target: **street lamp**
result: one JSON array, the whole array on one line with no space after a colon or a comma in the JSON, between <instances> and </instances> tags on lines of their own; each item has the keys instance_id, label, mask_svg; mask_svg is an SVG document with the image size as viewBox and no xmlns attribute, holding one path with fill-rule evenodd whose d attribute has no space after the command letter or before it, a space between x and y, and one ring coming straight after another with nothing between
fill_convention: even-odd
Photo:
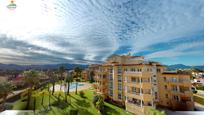
<instances>
[{"instance_id":1,"label":"street lamp","mask_svg":"<svg viewBox=\"0 0 204 115\"><path fill-rule=\"evenodd\" d=\"M7 6L8 9L12 10L16 9L16 5L13 0L11 0L10 4L8 5Z\"/></svg>"}]
</instances>

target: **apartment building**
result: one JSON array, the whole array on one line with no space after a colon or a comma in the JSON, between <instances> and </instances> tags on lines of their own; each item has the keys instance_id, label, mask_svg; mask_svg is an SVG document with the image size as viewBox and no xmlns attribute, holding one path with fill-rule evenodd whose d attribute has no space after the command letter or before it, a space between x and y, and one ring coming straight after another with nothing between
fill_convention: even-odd
<instances>
[{"instance_id":1,"label":"apartment building","mask_svg":"<svg viewBox=\"0 0 204 115\"><path fill-rule=\"evenodd\" d=\"M193 98L192 96L193 94L191 90L191 85L190 76L187 74L179 74L175 72L163 72L161 78L160 76L158 82L160 83L159 88L159 97L161 98L159 102L159 106L160 105L176 110L192 110L194 109Z\"/></svg>"},{"instance_id":2,"label":"apartment building","mask_svg":"<svg viewBox=\"0 0 204 115\"><path fill-rule=\"evenodd\" d=\"M125 105L127 111L140 115L145 114L146 110L152 107L154 108L160 105L177 110L180 104L186 104L188 110L193 110L193 102L191 90L190 80L190 76L185 74L186 75L182 75L175 73L168 74L170 73L165 72L166 67L157 62L147 61L141 56L124 56L114 55L109 57L105 63L99 66L97 70L96 69L96 74L95 79L97 83L97 87L96 91L104 95L105 98L109 98L120 103ZM176 93L173 89L176 85L178 89ZM171 78L174 79L176 78L176 82L172 82ZM171 91L165 90L166 86ZM166 98L166 94L168 94L168 98ZM164 82L165 78L167 80ZM174 100L177 99L179 100Z\"/></svg>"}]
</instances>

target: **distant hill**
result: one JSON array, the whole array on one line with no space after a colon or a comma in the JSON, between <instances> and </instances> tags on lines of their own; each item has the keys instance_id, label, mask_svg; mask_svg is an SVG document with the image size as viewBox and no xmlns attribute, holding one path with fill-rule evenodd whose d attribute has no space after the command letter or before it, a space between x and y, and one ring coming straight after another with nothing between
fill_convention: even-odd
<instances>
[{"instance_id":1,"label":"distant hill","mask_svg":"<svg viewBox=\"0 0 204 115\"><path fill-rule=\"evenodd\" d=\"M183 69L188 69L195 68L201 70L203 70L204 72L204 65L200 66L189 66L181 64L177 64L173 65L167 65L168 69L170 70Z\"/></svg>"},{"instance_id":2,"label":"distant hill","mask_svg":"<svg viewBox=\"0 0 204 115\"><path fill-rule=\"evenodd\" d=\"M61 66L63 66L67 69L74 69L75 67L79 67L83 69L88 67L88 65L74 64L67 64L69 63L63 64L53 64L37 65L24 65L8 64L4 64L0 63L0 69L4 69L5 71L5 69L14 70L22 70L33 69L40 70L53 69L57 69Z\"/></svg>"}]
</instances>

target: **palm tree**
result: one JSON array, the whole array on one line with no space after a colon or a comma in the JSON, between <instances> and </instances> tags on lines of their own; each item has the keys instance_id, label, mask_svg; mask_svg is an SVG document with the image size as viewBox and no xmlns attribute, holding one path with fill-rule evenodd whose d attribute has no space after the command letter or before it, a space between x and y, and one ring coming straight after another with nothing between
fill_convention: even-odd
<instances>
[{"instance_id":1,"label":"palm tree","mask_svg":"<svg viewBox=\"0 0 204 115\"><path fill-rule=\"evenodd\" d=\"M61 79L59 79L61 83L60 84L60 90L61 92L62 84L62 79L64 79L63 74L64 76L65 68L62 66L60 66L58 72L59 70L60 78Z\"/></svg>"},{"instance_id":2,"label":"palm tree","mask_svg":"<svg viewBox=\"0 0 204 115\"><path fill-rule=\"evenodd\" d=\"M27 100L26 109L30 108L29 107L32 94L33 88L35 90L37 86L38 83L39 85L39 80L40 82L39 77L39 76L37 71L30 70L28 71L24 71L23 76L24 74L24 81L26 85L27 83L28 87Z\"/></svg>"},{"instance_id":3,"label":"palm tree","mask_svg":"<svg viewBox=\"0 0 204 115\"><path fill-rule=\"evenodd\" d=\"M77 94L78 83L80 79L82 70L78 67L77 67L74 69L75 75L74 74L76 85L75 94Z\"/></svg>"},{"instance_id":4,"label":"palm tree","mask_svg":"<svg viewBox=\"0 0 204 115\"><path fill-rule=\"evenodd\" d=\"M90 83L92 83L94 82L94 78L95 74L94 71L91 71L90 74L90 79L89 77Z\"/></svg>"},{"instance_id":5,"label":"palm tree","mask_svg":"<svg viewBox=\"0 0 204 115\"><path fill-rule=\"evenodd\" d=\"M48 86L48 92L49 98L48 103L48 107L50 107L50 102L51 94L50 90L51 92L50 88L51 78L52 74L51 70L48 70L47 73L46 73L49 79Z\"/></svg>"},{"instance_id":6,"label":"palm tree","mask_svg":"<svg viewBox=\"0 0 204 115\"><path fill-rule=\"evenodd\" d=\"M5 106L6 99L9 94L13 92L14 86L9 82L3 82L5 83L0 83L0 98L3 98L2 108L3 107Z\"/></svg>"},{"instance_id":7,"label":"palm tree","mask_svg":"<svg viewBox=\"0 0 204 115\"><path fill-rule=\"evenodd\" d=\"M67 95L69 95L70 85L70 84L73 80L72 73L68 72L66 77L65 78L65 86L67 90L66 92L65 90L65 100L67 103Z\"/></svg>"},{"instance_id":8,"label":"palm tree","mask_svg":"<svg viewBox=\"0 0 204 115\"><path fill-rule=\"evenodd\" d=\"M55 85L58 79L57 74L53 73L53 75L50 75L49 78L52 85L52 96L54 94L55 90Z\"/></svg>"}]
</instances>

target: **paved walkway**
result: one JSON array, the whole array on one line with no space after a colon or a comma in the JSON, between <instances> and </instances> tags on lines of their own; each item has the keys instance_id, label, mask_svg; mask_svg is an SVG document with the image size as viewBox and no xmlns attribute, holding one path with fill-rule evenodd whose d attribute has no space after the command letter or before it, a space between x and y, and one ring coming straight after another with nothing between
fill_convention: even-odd
<instances>
[{"instance_id":1,"label":"paved walkway","mask_svg":"<svg viewBox=\"0 0 204 115\"><path fill-rule=\"evenodd\" d=\"M13 91L13 93L7 96L7 100L8 99L14 96L19 94L20 93L24 92L26 89L21 89L23 90L19 90ZM4 101L2 100L4 99L0 99L0 102Z\"/></svg>"},{"instance_id":2,"label":"paved walkway","mask_svg":"<svg viewBox=\"0 0 204 115\"><path fill-rule=\"evenodd\" d=\"M196 110L200 111L204 111L204 105L202 105L196 102L194 102L195 108ZM203 113L203 115L204 115L204 114Z\"/></svg>"}]
</instances>

